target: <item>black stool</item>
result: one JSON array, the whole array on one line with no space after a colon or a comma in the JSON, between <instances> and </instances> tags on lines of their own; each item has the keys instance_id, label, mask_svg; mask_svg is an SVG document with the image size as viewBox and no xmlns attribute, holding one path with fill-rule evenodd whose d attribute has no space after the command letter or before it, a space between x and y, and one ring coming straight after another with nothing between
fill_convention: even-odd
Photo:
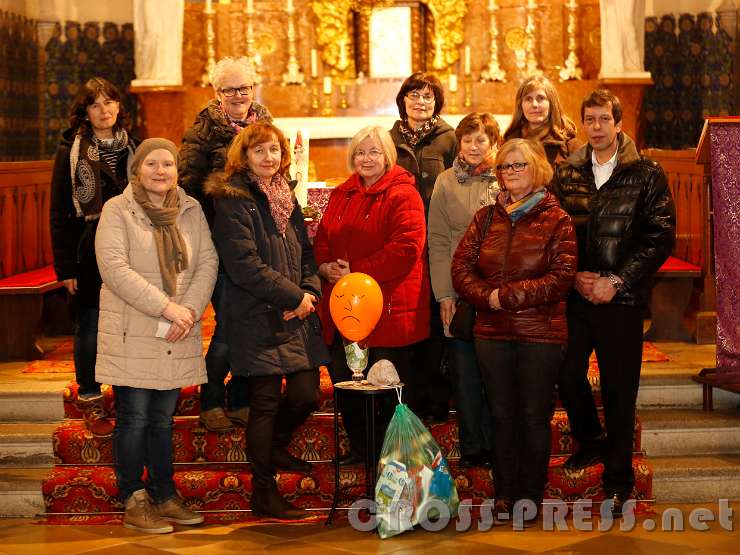
<instances>
[{"instance_id":1,"label":"black stool","mask_svg":"<svg viewBox=\"0 0 740 555\"><path fill-rule=\"evenodd\" d=\"M339 502L340 489L339 436L339 426L338 409L340 397L347 395L362 396L365 402L364 409L366 426L365 431L365 459L366 495L368 499L374 499L374 493L376 481L377 466L375 417L376 397L393 393L398 389L402 388L403 384L392 386L378 386L365 382L358 384L350 380L333 384L333 396L334 406L333 410L335 451L334 456L334 494L332 506L326 521L324 525L330 525Z\"/></svg>"}]
</instances>

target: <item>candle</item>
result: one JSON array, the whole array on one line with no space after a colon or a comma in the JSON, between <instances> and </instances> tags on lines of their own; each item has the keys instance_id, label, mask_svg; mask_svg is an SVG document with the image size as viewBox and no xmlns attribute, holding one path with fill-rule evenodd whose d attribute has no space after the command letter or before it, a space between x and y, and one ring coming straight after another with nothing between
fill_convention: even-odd
<instances>
[{"instance_id":1,"label":"candle","mask_svg":"<svg viewBox=\"0 0 740 555\"><path fill-rule=\"evenodd\" d=\"M453 93L457 92L458 88L457 83L457 75L455 74L450 74L449 77L449 92Z\"/></svg>"},{"instance_id":2,"label":"candle","mask_svg":"<svg viewBox=\"0 0 740 555\"><path fill-rule=\"evenodd\" d=\"M466 45L464 48L464 75L468 77L471 73L471 51L470 47Z\"/></svg>"},{"instance_id":3,"label":"candle","mask_svg":"<svg viewBox=\"0 0 740 555\"><path fill-rule=\"evenodd\" d=\"M312 48L310 51L310 71L312 79L316 79L318 72L318 59L317 50Z\"/></svg>"},{"instance_id":4,"label":"candle","mask_svg":"<svg viewBox=\"0 0 740 555\"><path fill-rule=\"evenodd\" d=\"M332 93L332 80L330 76L325 76L323 79L323 93L328 95Z\"/></svg>"},{"instance_id":5,"label":"candle","mask_svg":"<svg viewBox=\"0 0 740 555\"><path fill-rule=\"evenodd\" d=\"M211 12L212 10L212 0L206 0L206 12Z\"/></svg>"},{"instance_id":6,"label":"candle","mask_svg":"<svg viewBox=\"0 0 740 555\"><path fill-rule=\"evenodd\" d=\"M252 13L254 11L253 0L247 0L247 11L248 13Z\"/></svg>"},{"instance_id":7,"label":"candle","mask_svg":"<svg viewBox=\"0 0 740 555\"><path fill-rule=\"evenodd\" d=\"M287 0L287 11L289 12L294 11L294 7L293 0Z\"/></svg>"}]
</instances>

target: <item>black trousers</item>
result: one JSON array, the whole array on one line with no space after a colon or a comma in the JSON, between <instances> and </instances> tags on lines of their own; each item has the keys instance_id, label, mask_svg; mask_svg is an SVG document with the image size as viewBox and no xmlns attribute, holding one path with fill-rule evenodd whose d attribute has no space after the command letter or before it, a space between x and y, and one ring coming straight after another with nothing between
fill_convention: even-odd
<instances>
[{"instance_id":1,"label":"black trousers","mask_svg":"<svg viewBox=\"0 0 740 555\"><path fill-rule=\"evenodd\" d=\"M253 474L253 488L268 488L274 484L275 468L272 462L272 454L274 450L286 447L290 441L293 431L305 421L312 411L316 410L319 396L319 369L311 369L285 375L286 387L285 397L281 396L282 375L248 377L250 414L246 434L248 452Z\"/></svg>"},{"instance_id":2,"label":"black trousers","mask_svg":"<svg viewBox=\"0 0 740 555\"><path fill-rule=\"evenodd\" d=\"M634 474L632 468L632 450L637 392L639 387L643 339L643 310L634 307L608 304L595 305L580 300L568 303L568 321L569 341L566 356L558 378L558 390L560 398L567 412L573 434L583 446L592 445L604 436L597 414L597 410L587 377L589 355L595 351L599 367L602 399L604 408L606 439L604 457L603 487L607 494L629 495L634 485Z\"/></svg>"},{"instance_id":3,"label":"black trousers","mask_svg":"<svg viewBox=\"0 0 740 555\"><path fill-rule=\"evenodd\" d=\"M413 401L413 393L415 389L414 374L411 362L414 345L401 347L375 347L369 349L369 356L368 365L365 371L366 376L371 366L379 360L386 359L393 363L398 373L400 380L404 383L403 392L403 401L410 406ZM348 435L352 451L365 456L365 407L363 397L355 395L351 396L343 396L339 408L341 412L344 425ZM376 453L380 452L386 429L393 415L397 401L395 394L391 393L377 397L376 405L375 423L376 429ZM331 378L333 383L351 380L352 373L347 365L342 338L337 334L330 348L332 362L329 368Z\"/></svg>"},{"instance_id":4,"label":"black trousers","mask_svg":"<svg viewBox=\"0 0 740 555\"><path fill-rule=\"evenodd\" d=\"M417 375L424 378L417 381L414 394L415 405L409 405L420 417L449 411L452 392L449 379L442 373L442 362L446 355L448 340L444 335L443 327L440 314L440 305L431 297L430 337L415 344L412 361Z\"/></svg>"},{"instance_id":5,"label":"black trousers","mask_svg":"<svg viewBox=\"0 0 740 555\"><path fill-rule=\"evenodd\" d=\"M475 347L482 378L492 413L495 437L494 446L494 481L497 497L515 501L519 499L529 499L538 504L542 501L546 483L551 441L551 429L550 424L553 412L553 396L559 368L562 362L564 345L556 344L475 339Z\"/></svg>"}]
</instances>

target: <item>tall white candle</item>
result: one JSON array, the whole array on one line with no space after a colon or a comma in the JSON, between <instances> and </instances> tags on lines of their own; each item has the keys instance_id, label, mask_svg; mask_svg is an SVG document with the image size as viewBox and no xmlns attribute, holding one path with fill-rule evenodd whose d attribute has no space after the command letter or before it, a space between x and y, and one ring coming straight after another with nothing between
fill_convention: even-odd
<instances>
[{"instance_id":1,"label":"tall white candle","mask_svg":"<svg viewBox=\"0 0 740 555\"><path fill-rule=\"evenodd\" d=\"M458 89L457 76L456 74L450 74L449 77L449 91L452 93L457 92Z\"/></svg>"},{"instance_id":2,"label":"tall white candle","mask_svg":"<svg viewBox=\"0 0 740 555\"><path fill-rule=\"evenodd\" d=\"M250 13L254 11L253 0L247 0L247 12L251 12Z\"/></svg>"},{"instance_id":3,"label":"tall white candle","mask_svg":"<svg viewBox=\"0 0 740 555\"><path fill-rule=\"evenodd\" d=\"M206 0L206 12L208 12L212 11L212 0Z\"/></svg>"},{"instance_id":4,"label":"tall white candle","mask_svg":"<svg viewBox=\"0 0 740 555\"><path fill-rule=\"evenodd\" d=\"M464 48L464 75L468 77L471 73L471 51L470 46L466 45Z\"/></svg>"},{"instance_id":5,"label":"tall white candle","mask_svg":"<svg viewBox=\"0 0 740 555\"><path fill-rule=\"evenodd\" d=\"M293 0L287 0L287 11L289 12L294 10L294 7Z\"/></svg>"},{"instance_id":6,"label":"tall white candle","mask_svg":"<svg viewBox=\"0 0 740 555\"><path fill-rule=\"evenodd\" d=\"M326 94L331 94L332 92L332 80L330 76L325 76L323 79L323 93Z\"/></svg>"},{"instance_id":7,"label":"tall white candle","mask_svg":"<svg viewBox=\"0 0 740 555\"><path fill-rule=\"evenodd\" d=\"M318 72L318 59L317 50L312 48L310 51L310 71L312 79L316 79Z\"/></svg>"}]
</instances>

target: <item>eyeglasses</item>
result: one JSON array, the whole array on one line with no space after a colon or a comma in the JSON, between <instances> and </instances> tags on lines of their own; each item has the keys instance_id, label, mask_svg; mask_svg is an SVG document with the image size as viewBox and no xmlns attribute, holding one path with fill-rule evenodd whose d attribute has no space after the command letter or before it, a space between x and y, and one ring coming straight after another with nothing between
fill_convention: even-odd
<instances>
[{"instance_id":1,"label":"eyeglasses","mask_svg":"<svg viewBox=\"0 0 740 555\"><path fill-rule=\"evenodd\" d=\"M421 101L427 104L431 104L435 102L435 98L433 94L421 94L417 92L411 92L406 95L406 97L414 102L418 102Z\"/></svg>"},{"instance_id":2,"label":"eyeglasses","mask_svg":"<svg viewBox=\"0 0 740 555\"><path fill-rule=\"evenodd\" d=\"M373 149L367 152L356 150L353 156L355 159L366 158L372 160L376 160L383 155L383 151Z\"/></svg>"},{"instance_id":3,"label":"eyeglasses","mask_svg":"<svg viewBox=\"0 0 740 555\"><path fill-rule=\"evenodd\" d=\"M497 171L504 173L509 172L507 171L512 170L515 172L521 172L525 169L528 164L527 162L515 162L510 164L501 164L496 166Z\"/></svg>"},{"instance_id":4,"label":"eyeglasses","mask_svg":"<svg viewBox=\"0 0 740 555\"><path fill-rule=\"evenodd\" d=\"M245 96L253 91L253 86L243 86L235 88L233 87L224 88L220 89L223 95L227 97L233 97L238 92L241 96Z\"/></svg>"}]
</instances>

